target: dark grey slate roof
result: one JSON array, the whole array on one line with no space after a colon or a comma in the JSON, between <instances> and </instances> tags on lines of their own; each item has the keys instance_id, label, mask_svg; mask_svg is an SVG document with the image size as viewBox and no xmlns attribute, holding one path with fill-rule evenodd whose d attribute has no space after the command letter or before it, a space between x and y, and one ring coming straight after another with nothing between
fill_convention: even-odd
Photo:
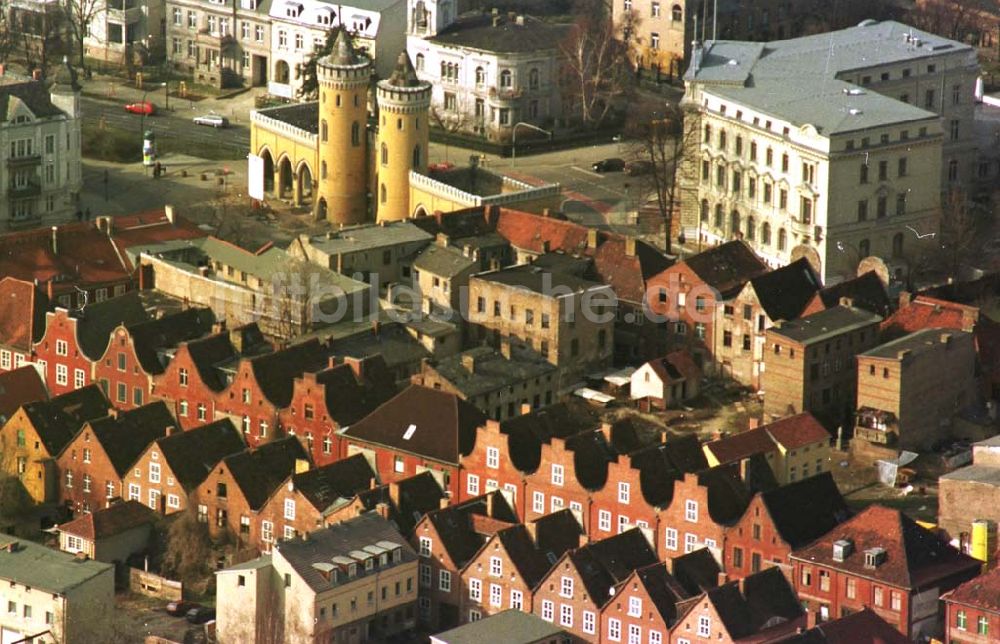
<instances>
[{"instance_id":1,"label":"dark grey slate roof","mask_svg":"<svg viewBox=\"0 0 1000 644\"><path fill-rule=\"evenodd\" d=\"M441 44L493 52L526 52L556 49L570 32L572 25L547 23L529 16L523 16L523 25L502 16L497 26L493 26L492 16L487 14L472 14L459 17L457 21L429 40Z\"/></svg>"}]
</instances>

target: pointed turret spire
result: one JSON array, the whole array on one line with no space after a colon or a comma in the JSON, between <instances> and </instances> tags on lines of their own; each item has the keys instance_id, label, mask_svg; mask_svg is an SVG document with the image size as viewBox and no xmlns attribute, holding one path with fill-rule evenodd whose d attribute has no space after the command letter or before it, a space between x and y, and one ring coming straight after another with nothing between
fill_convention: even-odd
<instances>
[{"instance_id":1,"label":"pointed turret spire","mask_svg":"<svg viewBox=\"0 0 1000 644\"><path fill-rule=\"evenodd\" d=\"M359 63L358 57L354 49L346 29L340 28L335 41L329 60L333 65L354 65Z\"/></svg>"},{"instance_id":2,"label":"pointed turret spire","mask_svg":"<svg viewBox=\"0 0 1000 644\"><path fill-rule=\"evenodd\" d=\"M418 78L414 67L407 53L403 50L399 55L395 69L388 80L388 84L397 87L416 87L422 83Z\"/></svg>"}]
</instances>

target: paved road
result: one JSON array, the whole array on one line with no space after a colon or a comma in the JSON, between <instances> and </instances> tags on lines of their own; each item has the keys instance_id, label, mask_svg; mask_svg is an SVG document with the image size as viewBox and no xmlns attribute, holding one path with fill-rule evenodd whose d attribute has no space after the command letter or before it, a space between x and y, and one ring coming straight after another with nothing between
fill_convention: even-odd
<instances>
[{"instance_id":1,"label":"paved road","mask_svg":"<svg viewBox=\"0 0 1000 644\"><path fill-rule=\"evenodd\" d=\"M127 130L134 128L137 136L141 136L141 128L152 129L158 138L174 140L191 145L190 154L197 155L198 147L213 146L222 146L232 149L234 157L243 155L249 150L249 129L242 124L236 123L227 128L214 129L210 127L194 125L192 121L193 117L207 112L194 103L193 109L188 101L172 101L176 111L168 112L164 110L155 115L143 118L139 115L129 113L124 110L125 101L110 102L85 96L80 99L85 119L103 119L109 126Z\"/></svg>"}]
</instances>

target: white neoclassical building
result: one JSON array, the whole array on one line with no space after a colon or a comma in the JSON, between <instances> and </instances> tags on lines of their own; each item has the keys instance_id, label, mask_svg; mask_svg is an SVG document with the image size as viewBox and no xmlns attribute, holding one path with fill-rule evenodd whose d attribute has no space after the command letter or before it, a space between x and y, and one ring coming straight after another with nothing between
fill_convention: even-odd
<instances>
[{"instance_id":1,"label":"white neoclassical building","mask_svg":"<svg viewBox=\"0 0 1000 644\"><path fill-rule=\"evenodd\" d=\"M569 26L547 23L529 16L489 13L457 15L455 0L408 0L407 19L407 50L414 63L419 78L432 83L431 120L445 129L479 134L491 140L508 140L516 124L522 122L551 130L563 116L558 78L560 62L560 46L568 34Z\"/></svg>"},{"instance_id":2,"label":"white neoclassical building","mask_svg":"<svg viewBox=\"0 0 1000 644\"><path fill-rule=\"evenodd\" d=\"M0 168L0 229L22 228L63 221L76 210L81 186L81 136L80 91L75 72L65 63L57 71L54 82L49 88L41 81L12 79L9 75L2 78L0 84L0 154L4 158Z\"/></svg>"}]
</instances>

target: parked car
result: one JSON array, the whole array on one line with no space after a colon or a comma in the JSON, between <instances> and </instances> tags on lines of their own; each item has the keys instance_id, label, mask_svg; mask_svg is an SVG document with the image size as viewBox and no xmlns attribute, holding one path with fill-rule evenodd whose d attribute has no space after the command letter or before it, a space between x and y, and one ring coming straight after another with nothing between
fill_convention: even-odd
<instances>
[{"instance_id":1,"label":"parked car","mask_svg":"<svg viewBox=\"0 0 1000 644\"><path fill-rule=\"evenodd\" d=\"M605 172L613 172L625 170L625 160L618 158L609 158L593 163L592 166L593 171L602 173Z\"/></svg>"},{"instance_id":2,"label":"parked car","mask_svg":"<svg viewBox=\"0 0 1000 644\"><path fill-rule=\"evenodd\" d=\"M144 101L142 102L138 102L126 104L123 108L128 112L138 114L151 115L155 114L156 109L154 104L148 101Z\"/></svg>"},{"instance_id":3,"label":"parked car","mask_svg":"<svg viewBox=\"0 0 1000 644\"><path fill-rule=\"evenodd\" d=\"M199 606L189 610L186 614L186 620L192 624L202 624L215 619L216 613L215 609L209 607Z\"/></svg>"},{"instance_id":4,"label":"parked car","mask_svg":"<svg viewBox=\"0 0 1000 644\"><path fill-rule=\"evenodd\" d=\"M625 168L625 173L629 176L636 176L645 175L651 173L653 169L653 163L647 160L637 160L626 163Z\"/></svg>"},{"instance_id":5,"label":"parked car","mask_svg":"<svg viewBox=\"0 0 1000 644\"><path fill-rule=\"evenodd\" d=\"M218 114L207 114L194 117L193 120L194 124L214 127L215 128L221 128L228 127L229 123L228 119Z\"/></svg>"},{"instance_id":6,"label":"parked car","mask_svg":"<svg viewBox=\"0 0 1000 644\"><path fill-rule=\"evenodd\" d=\"M455 167L454 163L449 162L444 162L434 163L428 165L428 171L433 172L442 172L450 170Z\"/></svg>"},{"instance_id":7,"label":"parked car","mask_svg":"<svg viewBox=\"0 0 1000 644\"><path fill-rule=\"evenodd\" d=\"M179 600L169 602L166 606L166 612L170 615L179 617L187 614L191 610L201 606L193 601Z\"/></svg>"}]
</instances>

